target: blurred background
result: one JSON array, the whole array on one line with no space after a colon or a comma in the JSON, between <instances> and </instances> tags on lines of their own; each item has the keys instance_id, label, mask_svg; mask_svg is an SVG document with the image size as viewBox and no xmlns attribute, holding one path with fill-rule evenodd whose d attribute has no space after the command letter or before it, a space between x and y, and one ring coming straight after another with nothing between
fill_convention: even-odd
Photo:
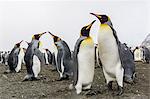
<instances>
[{"instance_id":1,"label":"blurred background","mask_svg":"<svg viewBox=\"0 0 150 99\"><path fill-rule=\"evenodd\" d=\"M97 40L97 34L100 27L99 26L100 22L93 16L89 14L91 12L99 14L105 14L110 17L114 27L121 42L125 43L129 46L133 47L141 45L141 44L150 32L150 2L147 0L43 0L26 0L28 1L21 0L15 1L17 0L1 0L0 3L0 50L11 50L15 44L22 40L30 42L33 34L36 34L42 32L49 31L65 40L73 51L75 43L79 36L81 28L96 19L97 20L92 27L91 34L96 44ZM52 50L53 41L52 37L48 34L44 34L41 38L42 43L43 47ZM27 44L24 42L21 46L26 48Z\"/></svg>"}]
</instances>

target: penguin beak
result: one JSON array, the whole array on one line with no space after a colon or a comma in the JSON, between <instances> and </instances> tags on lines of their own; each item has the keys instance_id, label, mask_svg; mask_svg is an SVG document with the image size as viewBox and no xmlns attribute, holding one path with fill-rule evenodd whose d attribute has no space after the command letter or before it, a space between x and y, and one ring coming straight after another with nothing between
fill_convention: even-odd
<instances>
[{"instance_id":1,"label":"penguin beak","mask_svg":"<svg viewBox=\"0 0 150 99\"><path fill-rule=\"evenodd\" d=\"M18 47L20 46L21 42L23 42L23 40L16 44L17 48Z\"/></svg>"},{"instance_id":2,"label":"penguin beak","mask_svg":"<svg viewBox=\"0 0 150 99\"><path fill-rule=\"evenodd\" d=\"M25 42L28 44L28 42L26 40Z\"/></svg>"},{"instance_id":3,"label":"penguin beak","mask_svg":"<svg viewBox=\"0 0 150 99\"><path fill-rule=\"evenodd\" d=\"M44 33L39 34L39 36L41 36L47 32L42 32Z\"/></svg>"},{"instance_id":4,"label":"penguin beak","mask_svg":"<svg viewBox=\"0 0 150 99\"><path fill-rule=\"evenodd\" d=\"M98 19L102 17L101 16L97 14L91 13L89 14L96 16Z\"/></svg>"},{"instance_id":5,"label":"penguin beak","mask_svg":"<svg viewBox=\"0 0 150 99\"><path fill-rule=\"evenodd\" d=\"M54 35L50 32L48 30L48 32L54 39Z\"/></svg>"},{"instance_id":6,"label":"penguin beak","mask_svg":"<svg viewBox=\"0 0 150 99\"><path fill-rule=\"evenodd\" d=\"M18 43L20 44L24 41L23 40Z\"/></svg>"},{"instance_id":7,"label":"penguin beak","mask_svg":"<svg viewBox=\"0 0 150 99\"><path fill-rule=\"evenodd\" d=\"M29 46L30 43L26 41L25 41Z\"/></svg>"},{"instance_id":8,"label":"penguin beak","mask_svg":"<svg viewBox=\"0 0 150 99\"><path fill-rule=\"evenodd\" d=\"M86 29L86 30L90 29L93 24L96 20L95 20L90 24L89 24L87 28Z\"/></svg>"}]
</instances>

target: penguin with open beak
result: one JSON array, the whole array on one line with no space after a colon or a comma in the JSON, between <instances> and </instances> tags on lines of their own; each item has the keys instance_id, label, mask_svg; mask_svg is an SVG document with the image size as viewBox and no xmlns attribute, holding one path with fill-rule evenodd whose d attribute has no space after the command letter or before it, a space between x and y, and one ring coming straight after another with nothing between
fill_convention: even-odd
<instances>
[{"instance_id":1,"label":"penguin with open beak","mask_svg":"<svg viewBox=\"0 0 150 99\"><path fill-rule=\"evenodd\" d=\"M47 32L42 32L44 33L41 33L33 35L32 40L29 44L25 54L24 59L26 65L27 71L27 75L25 76L23 81L28 81L28 80L32 81L34 80L38 80L38 78L37 78L39 73L41 70L41 65L44 65L44 56L40 50L39 48L40 46L40 40L39 40L42 35L46 33Z\"/></svg>"}]
</instances>

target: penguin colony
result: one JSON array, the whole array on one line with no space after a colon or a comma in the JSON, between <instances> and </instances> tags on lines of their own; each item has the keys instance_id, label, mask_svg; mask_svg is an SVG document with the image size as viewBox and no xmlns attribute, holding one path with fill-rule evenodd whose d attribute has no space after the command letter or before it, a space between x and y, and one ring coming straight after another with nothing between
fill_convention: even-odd
<instances>
[{"instance_id":1,"label":"penguin colony","mask_svg":"<svg viewBox=\"0 0 150 99\"><path fill-rule=\"evenodd\" d=\"M28 45L27 49L19 47L23 41L23 40L15 45L13 49L8 53L6 53L0 52L0 62L6 65L8 64L9 68L5 73L10 73L14 72L18 73L21 69L21 65L22 63L26 65L27 73L23 80L24 81L28 81L39 80L38 74L40 73L42 65L46 65L50 64L55 68L53 69L59 73L58 81L64 80L67 79L71 79L72 81L70 85L69 86L70 89L75 89L77 94L79 94L84 90L90 90L91 88L94 77L95 60L96 60L98 65L102 67L107 86L109 91L112 91L112 82L115 81L117 82L118 88L116 95L121 95L123 92L123 81L132 84L134 81L135 69L134 58L132 53L130 49L125 45L127 44L122 44L119 40L110 18L106 15L102 15L91 13L90 14L95 16L98 20L100 23L99 25L100 29L98 33L98 43L95 47L92 37L90 35L90 31L92 26L96 20L93 21L89 24L84 26L81 29L80 35L74 46L74 51L71 52L71 51L68 45L64 40L48 31L49 32L45 32L33 35L31 42L26 42ZM52 53L47 49L42 49L40 46L40 37L46 33L49 33L53 39L54 43L55 46L57 50L53 53ZM149 58L148 56L145 58L147 63L148 61L149 63ZM134 54L138 53L135 49ZM148 52L146 48L145 47L145 52L147 51ZM138 60L136 57L135 59Z\"/></svg>"}]
</instances>

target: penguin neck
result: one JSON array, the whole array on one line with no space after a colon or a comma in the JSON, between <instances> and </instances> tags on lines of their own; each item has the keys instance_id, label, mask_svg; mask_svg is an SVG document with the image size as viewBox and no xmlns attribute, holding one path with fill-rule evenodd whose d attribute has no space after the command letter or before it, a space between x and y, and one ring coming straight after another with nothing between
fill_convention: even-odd
<instances>
[{"instance_id":1,"label":"penguin neck","mask_svg":"<svg viewBox=\"0 0 150 99\"><path fill-rule=\"evenodd\" d=\"M18 47L14 47L11 52L12 53L16 51L18 49L20 49Z\"/></svg>"},{"instance_id":2,"label":"penguin neck","mask_svg":"<svg viewBox=\"0 0 150 99\"><path fill-rule=\"evenodd\" d=\"M113 27L113 25L111 21L106 21L108 22L103 23L102 22L100 26L109 25L107 26Z\"/></svg>"},{"instance_id":3,"label":"penguin neck","mask_svg":"<svg viewBox=\"0 0 150 99\"><path fill-rule=\"evenodd\" d=\"M40 40L35 39L32 39L33 43L34 41L38 42Z\"/></svg>"},{"instance_id":4,"label":"penguin neck","mask_svg":"<svg viewBox=\"0 0 150 99\"><path fill-rule=\"evenodd\" d=\"M64 57L69 58L71 57L71 53L70 49L68 45L65 41L62 41L63 49L64 53Z\"/></svg>"},{"instance_id":5,"label":"penguin neck","mask_svg":"<svg viewBox=\"0 0 150 99\"><path fill-rule=\"evenodd\" d=\"M30 46L33 46L35 48L39 48L40 44L39 45L40 41L39 40L33 39L31 42Z\"/></svg>"}]
</instances>

